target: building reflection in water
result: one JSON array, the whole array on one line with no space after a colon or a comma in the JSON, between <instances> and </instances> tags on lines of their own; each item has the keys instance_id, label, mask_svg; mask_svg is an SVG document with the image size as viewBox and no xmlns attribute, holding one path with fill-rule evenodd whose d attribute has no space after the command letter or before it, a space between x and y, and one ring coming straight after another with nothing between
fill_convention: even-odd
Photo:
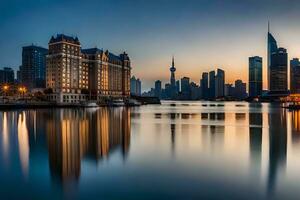
<instances>
[{"instance_id":1,"label":"building reflection in water","mask_svg":"<svg viewBox=\"0 0 300 200\"><path fill-rule=\"evenodd\" d=\"M175 141L176 143L175 139L176 135L175 136L176 132L176 126L174 120L176 119L176 115L175 113L171 113L170 116L171 121L170 125L171 133L171 151L173 156L175 153Z\"/></svg>"},{"instance_id":2,"label":"building reflection in water","mask_svg":"<svg viewBox=\"0 0 300 200\"><path fill-rule=\"evenodd\" d=\"M51 175L54 179L62 180L62 182L76 180L79 178L81 169L81 160L84 156L96 162L101 158L109 156L109 153L115 149L120 149L124 159L128 153L130 142L130 110L126 108L102 108L93 111L79 110L71 110L71 109L55 111L50 113L46 122L47 137L49 152L49 160Z\"/></svg>"},{"instance_id":3,"label":"building reflection in water","mask_svg":"<svg viewBox=\"0 0 300 200\"><path fill-rule=\"evenodd\" d=\"M295 144L299 144L300 142L300 112L299 110L295 110L291 112L291 131L292 143Z\"/></svg>"},{"instance_id":4,"label":"building reflection in water","mask_svg":"<svg viewBox=\"0 0 300 200\"><path fill-rule=\"evenodd\" d=\"M280 172L284 170L286 166L287 142L287 129L286 114L285 110L281 109L281 110L277 112L273 112L269 113L269 159L268 182L268 195L272 195L274 190L275 190L277 179L280 174Z\"/></svg>"},{"instance_id":5,"label":"building reflection in water","mask_svg":"<svg viewBox=\"0 0 300 200\"><path fill-rule=\"evenodd\" d=\"M262 133L263 117L261 112L257 113L251 113L250 111L249 116L249 138L250 158L250 172L253 174L259 174L260 176L262 153ZM253 178L258 178L256 177L255 177Z\"/></svg>"},{"instance_id":6,"label":"building reflection in water","mask_svg":"<svg viewBox=\"0 0 300 200\"><path fill-rule=\"evenodd\" d=\"M8 126L7 112L5 112L3 113L2 128L2 140L3 152L4 156L7 160L8 157L9 145L9 129L8 131L9 124Z\"/></svg>"},{"instance_id":7,"label":"building reflection in water","mask_svg":"<svg viewBox=\"0 0 300 200\"><path fill-rule=\"evenodd\" d=\"M18 115L18 143L20 160L22 171L24 176L27 176L29 165L29 140L28 131L26 123L26 115L24 111Z\"/></svg>"}]
</instances>

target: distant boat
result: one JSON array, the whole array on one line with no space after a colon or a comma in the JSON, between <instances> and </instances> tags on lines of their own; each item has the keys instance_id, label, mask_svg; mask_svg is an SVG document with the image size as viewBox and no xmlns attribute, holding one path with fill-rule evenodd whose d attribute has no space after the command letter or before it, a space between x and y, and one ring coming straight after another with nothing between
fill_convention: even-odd
<instances>
[{"instance_id":1,"label":"distant boat","mask_svg":"<svg viewBox=\"0 0 300 200\"><path fill-rule=\"evenodd\" d=\"M89 108L98 107L98 104L95 102L81 102L80 106L81 105L83 107Z\"/></svg>"},{"instance_id":2,"label":"distant boat","mask_svg":"<svg viewBox=\"0 0 300 200\"><path fill-rule=\"evenodd\" d=\"M125 106L125 104L123 100L121 99L115 99L117 100L113 100L109 103L110 105L111 106Z\"/></svg>"}]
</instances>

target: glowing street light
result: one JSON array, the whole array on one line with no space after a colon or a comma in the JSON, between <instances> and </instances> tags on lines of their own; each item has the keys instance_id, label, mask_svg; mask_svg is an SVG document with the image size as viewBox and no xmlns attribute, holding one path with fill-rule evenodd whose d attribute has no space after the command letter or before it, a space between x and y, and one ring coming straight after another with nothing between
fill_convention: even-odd
<instances>
[{"instance_id":1,"label":"glowing street light","mask_svg":"<svg viewBox=\"0 0 300 200\"><path fill-rule=\"evenodd\" d=\"M19 92L23 94L23 99L24 97L24 95L26 91L26 87L19 87Z\"/></svg>"},{"instance_id":2,"label":"glowing street light","mask_svg":"<svg viewBox=\"0 0 300 200\"><path fill-rule=\"evenodd\" d=\"M7 95L7 91L9 90L9 86L8 85L4 85L3 88L3 90L6 97Z\"/></svg>"}]
</instances>

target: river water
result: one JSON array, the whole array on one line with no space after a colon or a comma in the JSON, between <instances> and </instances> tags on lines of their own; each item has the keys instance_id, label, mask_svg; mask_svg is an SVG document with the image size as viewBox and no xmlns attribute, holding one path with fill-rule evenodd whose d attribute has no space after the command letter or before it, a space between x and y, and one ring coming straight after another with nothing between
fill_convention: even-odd
<instances>
[{"instance_id":1,"label":"river water","mask_svg":"<svg viewBox=\"0 0 300 200\"><path fill-rule=\"evenodd\" d=\"M152 105L130 108L64 109L40 109L0 111L0 199L202 199L300 199L300 111L288 111L275 104L251 104L243 102L181 102L165 101L160 105Z\"/></svg>"}]
</instances>

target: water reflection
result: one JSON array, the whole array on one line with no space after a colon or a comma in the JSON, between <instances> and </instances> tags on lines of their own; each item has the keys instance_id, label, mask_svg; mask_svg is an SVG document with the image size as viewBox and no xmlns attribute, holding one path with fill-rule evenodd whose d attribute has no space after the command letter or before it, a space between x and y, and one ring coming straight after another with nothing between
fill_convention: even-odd
<instances>
[{"instance_id":1,"label":"water reflection","mask_svg":"<svg viewBox=\"0 0 300 200\"><path fill-rule=\"evenodd\" d=\"M213 199L227 198L229 193L236 195L236 199L288 199L286 195L295 196L299 195L300 187L294 184L299 178L297 172L300 164L294 159L299 157L300 141L300 112L296 111L291 112L268 104L254 105L230 103L224 103L224 106L213 106L194 103L188 106L174 103L174 105L143 106L130 109L121 108L32 110L0 112L0 163L1 187L7 189L6 184L12 183L15 187L24 186L20 193L42 193L46 192L59 194L76 193L80 199L91 193L96 197L107 199L129 199L135 195L148 195L155 199L174 199L182 197L188 199L199 199L212 196ZM291 184L294 188L286 190ZM36 186L35 190L31 189L32 185Z\"/></svg>"},{"instance_id":2,"label":"water reflection","mask_svg":"<svg viewBox=\"0 0 300 200\"><path fill-rule=\"evenodd\" d=\"M295 110L297 111L292 111L291 114L292 117L291 118L292 123L291 130L292 134L291 137L292 135L292 140L293 144L299 144L300 142L300 111L299 111Z\"/></svg>"},{"instance_id":3,"label":"water reflection","mask_svg":"<svg viewBox=\"0 0 300 200\"><path fill-rule=\"evenodd\" d=\"M20 161L22 169L24 176L27 176L29 164L29 144L28 131L26 123L26 117L25 112L23 112L19 114L18 119L18 139L19 151Z\"/></svg>"},{"instance_id":4,"label":"water reflection","mask_svg":"<svg viewBox=\"0 0 300 200\"><path fill-rule=\"evenodd\" d=\"M287 143L287 129L286 114L285 110L281 109L277 112L273 112L269 113L268 118L269 116L269 154L268 187L268 192L271 196L272 195L274 190L275 190L276 184L278 177L285 168L286 166Z\"/></svg>"},{"instance_id":5,"label":"water reflection","mask_svg":"<svg viewBox=\"0 0 300 200\"><path fill-rule=\"evenodd\" d=\"M109 156L109 153L116 149L120 148L123 156L125 158L129 150L130 140L130 111L127 109L119 108L122 110L103 108L95 111L87 112L72 110L62 110L58 116L52 116L57 113L51 113L46 121L47 127L47 137L49 152L49 159L51 174L53 178L57 178L63 181L78 179L80 175L81 165L81 161L84 156L96 162L100 159Z\"/></svg>"},{"instance_id":6,"label":"water reflection","mask_svg":"<svg viewBox=\"0 0 300 200\"><path fill-rule=\"evenodd\" d=\"M262 154L262 135L263 129L262 131L263 123L263 118L262 113L254 113L250 112L249 115L249 137L250 157L250 167L251 171L250 172L252 177L255 176L255 178L260 179L261 164ZM257 176L254 175L257 174Z\"/></svg>"}]
</instances>

